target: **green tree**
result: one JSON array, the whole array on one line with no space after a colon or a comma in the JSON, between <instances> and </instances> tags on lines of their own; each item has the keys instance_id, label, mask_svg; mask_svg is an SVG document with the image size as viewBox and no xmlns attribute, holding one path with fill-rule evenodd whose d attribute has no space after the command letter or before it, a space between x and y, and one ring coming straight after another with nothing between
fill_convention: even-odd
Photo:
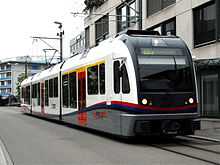
<instances>
[{"instance_id":1,"label":"green tree","mask_svg":"<svg viewBox=\"0 0 220 165\"><path fill-rule=\"evenodd\" d=\"M17 79L16 86L16 96L20 101L20 96L21 98L20 94L20 90L22 81L26 78L25 73L21 73L21 75L20 73Z\"/></svg>"},{"instance_id":2,"label":"green tree","mask_svg":"<svg viewBox=\"0 0 220 165\"><path fill-rule=\"evenodd\" d=\"M106 0L85 0L84 3L86 6L87 7L83 10L86 11L92 9L94 7L98 7L102 5L105 1Z\"/></svg>"}]
</instances>

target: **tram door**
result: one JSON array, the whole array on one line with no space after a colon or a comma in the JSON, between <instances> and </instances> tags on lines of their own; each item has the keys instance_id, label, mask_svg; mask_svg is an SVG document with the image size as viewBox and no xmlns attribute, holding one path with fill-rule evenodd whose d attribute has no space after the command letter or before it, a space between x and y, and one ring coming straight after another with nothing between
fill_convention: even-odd
<instances>
[{"instance_id":1,"label":"tram door","mask_svg":"<svg viewBox=\"0 0 220 165\"><path fill-rule=\"evenodd\" d=\"M44 83L40 83L40 97L41 95L40 99L41 97L40 103L41 101L40 105L41 103L41 113L45 113L44 107L45 109L44 105L45 107L44 100L45 102L44 91Z\"/></svg>"},{"instance_id":2,"label":"tram door","mask_svg":"<svg viewBox=\"0 0 220 165\"><path fill-rule=\"evenodd\" d=\"M86 76L85 71L80 71L82 72L78 72L78 107L79 111L83 109L86 105L86 78L85 80Z\"/></svg>"}]
</instances>

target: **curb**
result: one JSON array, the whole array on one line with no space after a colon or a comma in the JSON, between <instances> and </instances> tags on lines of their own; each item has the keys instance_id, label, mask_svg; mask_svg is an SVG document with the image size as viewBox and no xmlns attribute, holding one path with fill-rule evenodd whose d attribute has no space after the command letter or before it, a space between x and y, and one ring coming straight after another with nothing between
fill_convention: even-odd
<instances>
[{"instance_id":1,"label":"curb","mask_svg":"<svg viewBox=\"0 0 220 165\"><path fill-rule=\"evenodd\" d=\"M201 118L201 122L202 121L215 122L220 123L220 119L210 118Z\"/></svg>"},{"instance_id":2,"label":"curb","mask_svg":"<svg viewBox=\"0 0 220 165\"><path fill-rule=\"evenodd\" d=\"M13 165L14 164L11 159L6 149L4 144L1 139L0 137L0 165Z\"/></svg>"}]
</instances>

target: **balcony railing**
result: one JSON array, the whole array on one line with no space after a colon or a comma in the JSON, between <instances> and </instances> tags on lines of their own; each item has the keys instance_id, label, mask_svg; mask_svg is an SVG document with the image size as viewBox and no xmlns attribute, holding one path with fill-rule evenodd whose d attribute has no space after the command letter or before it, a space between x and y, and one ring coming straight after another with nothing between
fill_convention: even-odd
<instances>
[{"instance_id":1,"label":"balcony railing","mask_svg":"<svg viewBox=\"0 0 220 165\"><path fill-rule=\"evenodd\" d=\"M0 82L2 80L11 80L12 77L11 76L9 77L4 77L0 78Z\"/></svg>"},{"instance_id":2,"label":"balcony railing","mask_svg":"<svg viewBox=\"0 0 220 165\"><path fill-rule=\"evenodd\" d=\"M4 69L0 69L0 72L7 72L11 71L11 68L8 68Z\"/></svg>"},{"instance_id":3,"label":"balcony railing","mask_svg":"<svg viewBox=\"0 0 220 165\"><path fill-rule=\"evenodd\" d=\"M11 85L0 85L0 89L5 88L11 88Z\"/></svg>"}]
</instances>

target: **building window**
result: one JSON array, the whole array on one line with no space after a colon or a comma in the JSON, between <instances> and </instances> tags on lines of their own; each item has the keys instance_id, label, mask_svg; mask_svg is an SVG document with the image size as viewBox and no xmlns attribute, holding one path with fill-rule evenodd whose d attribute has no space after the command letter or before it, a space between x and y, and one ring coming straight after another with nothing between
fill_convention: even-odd
<instances>
[{"instance_id":1,"label":"building window","mask_svg":"<svg viewBox=\"0 0 220 165\"><path fill-rule=\"evenodd\" d=\"M122 4L122 6L119 6L117 9L117 31L120 32L126 29L135 25L137 21L137 18L135 10L136 10L136 2L134 1L132 1L125 4Z\"/></svg>"},{"instance_id":2,"label":"building window","mask_svg":"<svg viewBox=\"0 0 220 165\"><path fill-rule=\"evenodd\" d=\"M104 16L97 21L95 23L95 31L96 45L100 44L99 43L107 38L108 38L109 32L109 18L108 14Z\"/></svg>"},{"instance_id":3,"label":"building window","mask_svg":"<svg viewBox=\"0 0 220 165\"><path fill-rule=\"evenodd\" d=\"M104 64L100 64L99 67L99 75L100 79L99 77L100 90L100 94L105 94L105 64L103 63Z\"/></svg>"},{"instance_id":4,"label":"building window","mask_svg":"<svg viewBox=\"0 0 220 165\"><path fill-rule=\"evenodd\" d=\"M162 35L176 35L176 18L172 18L172 19L166 21L159 24L148 29L146 30L153 31L157 31Z\"/></svg>"},{"instance_id":5,"label":"building window","mask_svg":"<svg viewBox=\"0 0 220 165\"><path fill-rule=\"evenodd\" d=\"M206 43L217 40L216 39L216 5L215 1L212 1L193 10L194 20L194 45L195 47L205 43Z\"/></svg>"},{"instance_id":6,"label":"building window","mask_svg":"<svg viewBox=\"0 0 220 165\"><path fill-rule=\"evenodd\" d=\"M70 107L73 108L77 108L77 90L76 83L77 85L76 78L76 72L72 72L74 73L70 73L69 76L69 85L70 99Z\"/></svg>"},{"instance_id":7,"label":"building window","mask_svg":"<svg viewBox=\"0 0 220 165\"><path fill-rule=\"evenodd\" d=\"M90 47L90 32L89 25L86 29L85 27L85 47L86 49Z\"/></svg>"},{"instance_id":8,"label":"building window","mask_svg":"<svg viewBox=\"0 0 220 165\"><path fill-rule=\"evenodd\" d=\"M88 77L87 76L88 84L88 93L89 95L93 95L98 94L98 66L96 65L97 66L89 67L87 70L87 75Z\"/></svg>"},{"instance_id":9,"label":"building window","mask_svg":"<svg viewBox=\"0 0 220 165\"><path fill-rule=\"evenodd\" d=\"M147 16L149 16L169 6L177 2L175 1L177 0L147 0Z\"/></svg>"}]
</instances>

